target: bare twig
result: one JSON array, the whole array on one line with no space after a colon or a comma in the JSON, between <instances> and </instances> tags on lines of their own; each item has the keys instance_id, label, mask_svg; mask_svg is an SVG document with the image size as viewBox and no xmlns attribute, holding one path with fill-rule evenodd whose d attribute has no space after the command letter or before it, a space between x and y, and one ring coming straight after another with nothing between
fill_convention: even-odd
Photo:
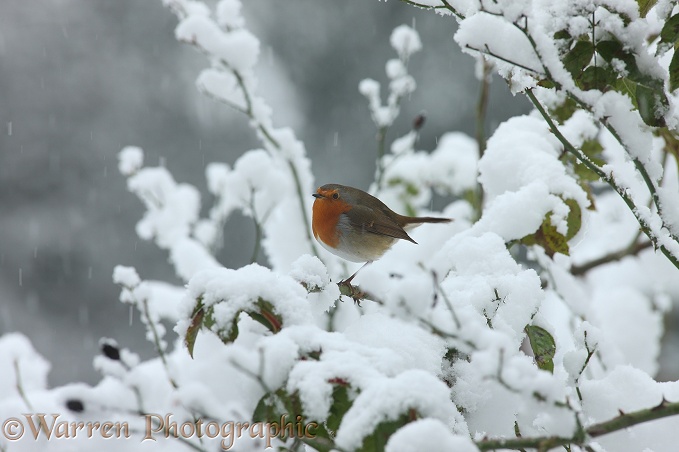
<instances>
[{"instance_id":1,"label":"bare twig","mask_svg":"<svg viewBox=\"0 0 679 452\"><path fill-rule=\"evenodd\" d=\"M486 149L486 135L485 126L490 86L490 81L492 66L485 58L481 58L482 70L480 88L476 111L476 139L478 147L479 160L482 158ZM474 205L476 219L480 218L482 213L484 193L483 188L480 183L477 183L476 192L475 207Z\"/></svg>"},{"instance_id":2,"label":"bare twig","mask_svg":"<svg viewBox=\"0 0 679 452\"><path fill-rule=\"evenodd\" d=\"M608 254L581 265L575 265L571 267L571 274L578 276L586 273L595 267L620 260L628 256L635 256L645 249L652 247L652 241L644 241L640 242L635 240L632 244L624 249L614 252Z\"/></svg>"},{"instance_id":3,"label":"bare twig","mask_svg":"<svg viewBox=\"0 0 679 452\"><path fill-rule=\"evenodd\" d=\"M23 388L20 370L19 366L19 362L16 357L13 362L15 373L15 386L17 391L19 395L26 405L29 411L33 411L32 405L28 399Z\"/></svg>"},{"instance_id":4,"label":"bare twig","mask_svg":"<svg viewBox=\"0 0 679 452\"><path fill-rule=\"evenodd\" d=\"M545 451L558 446L575 445L582 446L586 444L590 438L594 438L618 431L646 422L679 414L679 402L670 403L663 398L658 406L627 413L623 413L607 421L591 425L581 432L577 431L573 437L565 437L555 436L485 439L476 442L476 446L482 451L501 449L519 450L523 448L533 448Z\"/></svg>"}]
</instances>

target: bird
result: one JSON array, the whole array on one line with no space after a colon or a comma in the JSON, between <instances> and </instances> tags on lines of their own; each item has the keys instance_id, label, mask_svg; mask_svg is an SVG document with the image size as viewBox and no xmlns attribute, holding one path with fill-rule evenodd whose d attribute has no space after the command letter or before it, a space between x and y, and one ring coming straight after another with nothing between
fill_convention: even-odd
<instances>
[{"instance_id":1,"label":"bird","mask_svg":"<svg viewBox=\"0 0 679 452\"><path fill-rule=\"evenodd\" d=\"M448 223L453 219L430 217L413 217L401 215L393 211L377 198L360 189L338 184L327 184L318 188L312 196L316 198L312 208L312 231L315 238L325 249L346 260L353 262L366 262L363 266L347 279L339 283L349 285L358 272L368 264L378 259L400 239L417 244L406 232L424 223Z\"/></svg>"}]
</instances>

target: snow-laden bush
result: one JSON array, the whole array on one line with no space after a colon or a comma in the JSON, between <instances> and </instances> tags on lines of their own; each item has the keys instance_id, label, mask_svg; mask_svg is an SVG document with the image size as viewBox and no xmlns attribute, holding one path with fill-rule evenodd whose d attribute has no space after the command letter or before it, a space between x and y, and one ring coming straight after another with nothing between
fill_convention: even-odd
<instances>
[{"instance_id":1,"label":"snow-laden bush","mask_svg":"<svg viewBox=\"0 0 679 452\"><path fill-rule=\"evenodd\" d=\"M679 15L670 1L530 1L427 0L407 2L457 20L456 43L479 60L482 88L494 68L516 93L526 94L536 108L531 114L506 120L487 141L451 131L431 151L415 149L424 117L417 117L411 130L387 146L386 134L399 114L399 105L417 86L407 67L423 46L415 29L400 25L390 37L397 57L387 61L388 95L383 104L379 82L367 78L360 85L378 131L376 179L370 190L398 212L422 214L436 192L449 202L441 214L455 219L450 225L424 225L412 234L419 244L400 243L357 276L355 287L335 284L348 274L345 264L316 245L309 228L313 175L304 147L291 130L273 127L269 105L257 93L255 72L260 42L246 29L239 0L220 0L214 12L200 1L163 0L179 19L175 37L205 53L210 63L196 81L202 92L245 114L263 148L246 152L232 167L216 162L206 168L207 187L216 198L207 218L200 218L200 193L195 187L177 182L165 168L143 166L143 151L132 146L121 150L119 169L148 210L137 226L137 234L164 249L186 288L142 279L134 268L116 267L113 280L122 287L120 300L138 309L159 357L146 361L106 338L95 364L104 377L97 386L73 385L46 390L47 364L20 335L0 337L0 419L19 420L2 431L0 450L58 450L65 445L81 450L217 450L260 450L269 446L298 450L387 451L532 449L669 451L675 449L679 407L679 382L655 382L665 312L679 296L679 205L677 115ZM252 264L235 269L223 268L214 257L224 223L236 209L252 219L257 235L253 262L262 249L271 267ZM55 422L73 423L118 422L130 428L115 442L98 434L59 439ZM29 419L17 413L62 413L60 418ZM10 436L22 425L27 431L20 441Z\"/></svg>"}]
</instances>

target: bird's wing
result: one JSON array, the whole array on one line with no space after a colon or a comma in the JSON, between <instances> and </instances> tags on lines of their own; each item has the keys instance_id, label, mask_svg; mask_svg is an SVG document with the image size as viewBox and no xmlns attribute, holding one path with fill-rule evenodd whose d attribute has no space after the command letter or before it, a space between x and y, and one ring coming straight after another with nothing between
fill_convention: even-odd
<instances>
[{"instance_id":1,"label":"bird's wing","mask_svg":"<svg viewBox=\"0 0 679 452\"><path fill-rule=\"evenodd\" d=\"M350 226L364 230L364 231L380 235L383 235L416 243L397 222L381 212L377 216L371 208L363 206L356 206L344 213L349 220Z\"/></svg>"}]
</instances>

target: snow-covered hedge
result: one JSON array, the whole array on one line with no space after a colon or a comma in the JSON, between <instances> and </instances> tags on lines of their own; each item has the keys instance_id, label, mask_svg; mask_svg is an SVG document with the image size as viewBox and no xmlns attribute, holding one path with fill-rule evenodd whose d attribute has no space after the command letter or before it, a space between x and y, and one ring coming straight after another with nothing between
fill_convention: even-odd
<instances>
[{"instance_id":1,"label":"snow-covered hedge","mask_svg":"<svg viewBox=\"0 0 679 452\"><path fill-rule=\"evenodd\" d=\"M396 55L385 63L389 91L383 103L380 83L369 78L359 83L378 132L376 176L371 191L397 211L421 215L436 192L449 202L440 214L456 220L448 225L424 225L412 233L419 246L401 242L356 277L354 287L336 285L349 272L345 264L316 245L310 231L310 208L315 184L304 146L290 129L274 127L267 102L257 94L258 40L246 27L239 0L219 0L214 11L200 1L163 0L179 19L175 37L205 53L210 64L196 80L200 91L243 113L261 142L261 148L245 152L233 166L213 162L206 169L207 187L216 199L206 218L200 218L200 191L176 180L164 167L144 167L142 150L131 146L120 151L120 171L148 210L137 226L137 234L164 249L185 287L143 279L144 270L117 266L113 279L121 288L120 300L138 309L159 357L145 361L110 339L102 339L102 355L94 360L103 377L99 384L46 388L47 363L20 334L0 337L0 420L4 420L0 450L161 450L261 450L269 445L294 450L387 451L533 449L674 451L679 420L679 382L655 382L665 313L679 297L679 209L677 88L679 84L679 13L671 1L407 0L459 23L454 41L478 59L483 90L489 70L498 72L516 94L526 95L536 107L531 114L506 120L487 141L452 131L439 138L436 150L415 149L423 117L389 145L385 136L399 114L399 106L417 86L407 69L423 46L414 28L398 26L390 37ZM237 210L252 219L257 238L252 261L262 250L270 267L252 263L236 269L225 269L214 257L225 221ZM56 422L72 423L119 422L130 429L120 440L104 439L100 433L57 439ZM29 418L20 413L61 413L58 418ZM11 438L22 427L23 439Z\"/></svg>"}]
</instances>

